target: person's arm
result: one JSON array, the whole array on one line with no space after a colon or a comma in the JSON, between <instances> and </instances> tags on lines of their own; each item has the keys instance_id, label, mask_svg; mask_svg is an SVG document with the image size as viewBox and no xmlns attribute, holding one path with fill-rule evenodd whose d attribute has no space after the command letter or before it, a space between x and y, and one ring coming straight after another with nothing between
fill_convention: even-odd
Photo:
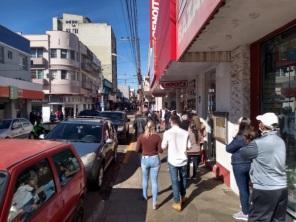
<instances>
[{"instance_id":1,"label":"person's arm","mask_svg":"<svg viewBox=\"0 0 296 222\"><path fill-rule=\"evenodd\" d=\"M167 133L166 131L163 135L163 139L161 143L161 148L163 149L167 149L168 144Z\"/></svg>"},{"instance_id":2,"label":"person's arm","mask_svg":"<svg viewBox=\"0 0 296 222\"><path fill-rule=\"evenodd\" d=\"M158 153L163 153L163 149L161 147L161 141L162 143L161 138L159 135L159 140L157 146L158 149Z\"/></svg>"},{"instance_id":3,"label":"person's arm","mask_svg":"<svg viewBox=\"0 0 296 222\"><path fill-rule=\"evenodd\" d=\"M240 153L241 157L245 160L251 160L257 157L258 155L258 147L255 141L253 141L246 146L240 149Z\"/></svg>"},{"instance_id":4,"label":"person's arm","mask_svg":"<svg viewBox=\"0 0 296 222\"><path fill-rule=\"evenodd\" d=\"M140 136L139 138L138 136L136 147L136 152L141 153L142 153L142 144L141 140L142 136Z\"/></svg>"},{"instance_id":5,"label":"person's arm","mask_svg":"<svg viewBox=\"0 0 296 222\"><path fill-rule=\"evenodd\" d=\"M190 133L187 137L187 149L191 149L192 145L190 138ZM193 136L195 136L194 133Z\"/></svg>"},{"instance_id":6,"label":"person's arm","mask_svg":"<svg viewBox=\"0 0 296 222\"><path fill-rule=\"evenodd\" d=\"M246 143L243 138L244 137L240 137L236 136L227 146L226 144L226 151L230 153L234 153L238 151L238 150L246 145Z\"/></svg>"}]
</instances>

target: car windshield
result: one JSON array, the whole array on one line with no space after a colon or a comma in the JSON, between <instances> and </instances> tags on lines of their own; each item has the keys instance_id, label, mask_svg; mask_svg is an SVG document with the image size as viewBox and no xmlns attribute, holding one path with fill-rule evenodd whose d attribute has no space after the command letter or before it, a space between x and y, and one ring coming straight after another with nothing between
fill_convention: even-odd
<instances>
[{"instance_id":1,"label":"car windshield","mask_svg":"<svg viewBox=\"0 0 296 222\"><path fill-rule=\"evenodd\" d=\"M96 143L100 142L102 137L102 133L101 126L96 124L84 123L86 124L80 123L59 123L46 137L46 139L53 140L68 140L72 142Z\"/></svg>"},{"instance_id":2,"label":"car windshield","mask_svg":"<svg viewBox=\"0 0 296 222\"><path fill-rule=\"evenodd\" d=\"M1 205L3 197L5 192L5 188L7 181L7 175L4 171L0 171L0 205Z\"/></svg>"},{"instance_id":3,"label":"car windshield","mask_svg":"<svg viewBox=\"0 0 296 222\"><path fill-rule=\"evenodd\" d=\"M109 118L111 120L123 120L124 116L122 113L112 112L101 112L100 111L99 116Z\"/></svg>"},{"instance_id":4,"label":"car windshield","mask_svg":"<svg viewBox=\"0 0 296 222\"><path fill-rule=\"evenodd\" d=\"M0 129L8 129L11 124L11 121L13 120L0 120Z\"/></svg>"}]
</instances>

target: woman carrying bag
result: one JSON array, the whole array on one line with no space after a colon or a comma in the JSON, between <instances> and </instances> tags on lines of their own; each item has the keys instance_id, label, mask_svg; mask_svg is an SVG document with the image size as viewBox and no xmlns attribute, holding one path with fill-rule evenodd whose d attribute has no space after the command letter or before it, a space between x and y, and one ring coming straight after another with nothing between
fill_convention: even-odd
<instances>
[{"instance_id":1,"label":"woman carrying bag","mask_svg":"<svg viewBox=\"0 0 296 222\"><path fill-rule=\"evenodd\" d=\"M149 174L150 173L152 188L153 209L156 210L158 207L157 203L158 189L158 176L161 162L158 154L164 152L161 148L161 138L155 131L155 126L154 122L150 120L145 127L145 132L139 136L137 142L136 151L142 154L141 162L142 176L142 180L143 198L147 201L147 194Z\"/></svg>"},{"instance_id":2,"label":"woman carrying bag","mask_svg":"<svg viewBox=\"0 0 296 222\"><path fill-rule=\"evenodd\" d=\"M191 148L188 150L187 151L188 162L187 163L187 177L190 178L190 166L191 160L193 163L193 173L192 178L195 178L197 173L198 168L201 158L201 145L200 147L201 137L200 130L201 124L200 120L198 116L194 116L189 126L188 133L189 131L189 139L191 144Z\"/></svg>"}]
</instances>

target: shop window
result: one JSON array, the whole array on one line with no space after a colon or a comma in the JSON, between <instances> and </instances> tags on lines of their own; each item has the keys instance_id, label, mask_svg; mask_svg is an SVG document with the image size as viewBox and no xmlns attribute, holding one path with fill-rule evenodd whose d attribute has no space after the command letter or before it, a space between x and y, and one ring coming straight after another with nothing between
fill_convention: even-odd
<instances>
[{"instance_id":1,"label":"shop window","mask_svg":"<svg viewBox=\"0 0 296 222\"><path fill-rule=\"evenodd\" d=\"M36 78L39 79L44 79L44 70L36 70Z\"/></svg>"},{"instance_id":2,"label":"shop window","mask_svg":"<svg viewBox=\"0 0 296 222\"><path fill-rule=\"evenodd\" d=\"M67 59L67 50L65 49L61 49L61 58L66 59Z\"/></svg>"},{"instance_id":3,"label":"shop window","mask_svg":"<svg viewBox=\"0 0 296 222\"><path fill-rule=\"evenodd\" d=\"M52 49L51 48L50 53L51 58L57 58L57 49Z\"/></svg>"},{"instance_id":4,"label":"shop window","mask_svg":"<svg viewBox=\"0 0 296 222\"><path fill-rule=\"evenodd\" d=\"M0 63L4 63L4 47L0 46Z\"/></svg>"},{"instance_id":5,"label":"shop window","mask_svg":"<svg viewBox=\"0 0 296 222\"><path fill-rule=\"evenodd\" d=\"M8 56L8 59L12 60L13 59L13 55L12 51L8 51L7 58Z\"/></svg>"},{"instance_id":6,"label":"shop window","mask_svg":"<svg viewBox=\"0 0 296 222\"><path fill-rule=\"evenodd\" d=\"M281 137L284 139L287 147L287 158L286 162L287 166L288 190L288 208L296 217L296 138L296 123L295 119L296 115L296 50L295 46L296 44L296 27L295 27L265 42L262 46L262 94L261 109L262 113L269 112L274 112L278 114L280 122L279 123Z\"/></svg>"},{"instance_id":7,"label":"shop window","mask_svg":"<svg viewBox=\"0 0 296 222\"><path fill-rule=\"evenodd\" d=\"M34 212L43 206L56 192L56 188L55 183L53 178L53 174L48 161L44 159L37 164L24 170L18 177L14 191L13 197L8 217L8 221L29 221Z\"/></svg>"}]
</instances>

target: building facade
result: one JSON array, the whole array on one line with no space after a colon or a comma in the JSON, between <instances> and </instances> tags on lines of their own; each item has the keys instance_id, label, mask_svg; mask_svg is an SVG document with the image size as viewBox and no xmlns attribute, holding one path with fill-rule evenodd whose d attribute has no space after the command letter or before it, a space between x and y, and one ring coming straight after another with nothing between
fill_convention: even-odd
<instances>
[{"instance_id":1,"label":"building facade","mask_svg":"<svg viewBox=\"0 0 296 222\"><path fill-rule=\"evenodd\" d=\"M59 110L63 111L63 112L66 117L75 116L79 112L85 109L93 109L98 102L98 90L102 88L101 81L101 67L100 62L91 50L82 43L79 40L77 36L71 33L62 31L48 31L43 35L24 35L30 41L31 53L31 61L32 65L31 70L31 74L33 78L33 82L35 82L43 85L43 91L45 94L45 98L42 103L35 103L35 109L42 110L44 121L49 121L50 113Z\"/></svg>"},{"instance_id":2,"label":"building facade","mask_svg":"<svg viewBox=\"0 0 296 222\"><path fill-rule=\"evenodd\" d=\"M151 29L151 60L155 61L150 69L151 87L154 95L162 95L162 105L180 112L189 109L195 109L202 118L206 119L211 128L208 132L208 140L207 151L208 163L213 169L234 191L238 192L231 165L231 155L225 151L225 145L230 142L237 131L237 120L242 116L250 117L256 126L256 115L266 112L276 112L280 118L280 132L287 145L287 168L289 195L288 210L291 215L296 216L296 153L295 102L296 32L295 1L277 1L271 2L267 0L233 1L215 0L211 1L199 0L167 0L161 1L151 0L151 25L155 30Z\"/></svg>"},{"instance_id":3,"label":"building facade","mask_svg":"<svg viewBox=\"0 0 296 222\"><path fill-rule=\"evenodd\" d=\"M64 13L61 18L57 17L53 17L53 30L59 30L66 31L72 33L78 36L80 41L88 47L96 56L101 62L104 78L111 82L113 86L113 91L115 92L117 88L117 54L116 39L115 35L111 26L105 23L94 23L88 18L84 16L69 14Z\"/></svg>"},{"instance_id":4,"label":"building facade","mask_svg":"<svg viewBox=\"0 0 296 222\"><path fill-rule=\"evenodd\" d=\"M32 83L32 80L30 70L30 45L29 41L20 35L0 25L0 119L7 118L14 118L17 116L28 117L32 109L32 101L43 100L42 85Z\"/></svg>"}]
</instances>

